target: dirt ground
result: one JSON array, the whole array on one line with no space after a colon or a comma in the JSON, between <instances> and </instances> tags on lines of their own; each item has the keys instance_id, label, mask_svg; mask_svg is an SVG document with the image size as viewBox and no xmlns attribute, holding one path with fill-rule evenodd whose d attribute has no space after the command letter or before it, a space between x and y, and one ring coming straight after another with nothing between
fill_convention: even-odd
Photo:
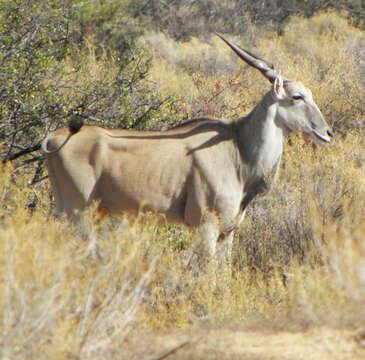
<instances>
[{"instance_id":1,"label":"dirt ground","mask_svg":"<svg viewBox=\"0 0 365 360\"><path fill-rule=\"evenodd\" d=\"M303 331L294 331L252 330L230 327L212 328L207 326L187 330L157 331L139 331L128 337L128 341L123 344L123 349L119 349L129 359L157 360L168 359L218 359L223 360L227 359L258 360L324 360L329 359L340 360L365 360L365 331L343 330L324 328L314 328Z\"/></svg>"}]
</instances>

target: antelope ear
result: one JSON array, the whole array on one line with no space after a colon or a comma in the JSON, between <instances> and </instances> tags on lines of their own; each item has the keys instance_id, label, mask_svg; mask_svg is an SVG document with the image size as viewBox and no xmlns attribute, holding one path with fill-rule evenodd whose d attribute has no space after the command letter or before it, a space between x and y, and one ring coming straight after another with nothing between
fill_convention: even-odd
<instances>
[{"instance_id":1,"label":"antelope ear","mask_svg":"<svg viewBox=\"0 0 365 360\"><path fill-rule=\"evenodd\" d=\"M274 81L272 87L272 91L275 98L279 100L283 99L285 95L284 83L282 78L280 77L282 76L277 76Z\"/></svg>"}]
</instances>

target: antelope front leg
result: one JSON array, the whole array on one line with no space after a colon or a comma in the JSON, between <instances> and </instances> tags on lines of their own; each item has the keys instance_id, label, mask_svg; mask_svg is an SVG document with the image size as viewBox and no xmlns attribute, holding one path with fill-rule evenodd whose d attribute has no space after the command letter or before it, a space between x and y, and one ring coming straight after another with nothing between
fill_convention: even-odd
<instances>
[{"instance_id":1,"label":"antelope front leg","mask_svg":"<svg viewBox=\"0 0 365 360\"><path fill-rule=\"evenodd\" d=\"M221 261L223 264L227 264L229 267L231 266L232 252L234 236L235 231L238 229L238 224L235 223L237 222L231 222L225 226L224 225L224 229L220 234L218 238L219 252L222 258Z\"/></svg>"},{"instance_id":2,"label":"antelope front leg","mask_svg":"<svg viewBox=\"0 0 365 360\"><path fill-rule=\"evenodd\" d=\"M215 257L217 248L217 243L219 236L219 230L217 220L212 216L201 225L199 229L199 235L200 239L199 240L201 244L202 249L205 254L207 254L203 256Z\"/></svg>"},{"instance_id":3,"label":"antelope front leg","mask_svg":"<svg viewBox=\"0 0 365 360\"><path fill-rule=\"evenodd\" d=\"M187 257L186 266L187 268L192 269L197 273L202 269L203 269L208 262L215 259L216 255L217 245L217 241L219 234L219 229L215 220L213 216L208 219L205 219L203 223L201 223L197 229L197 240L193 243L191 248Z\"/></svg>"}]
</instances>

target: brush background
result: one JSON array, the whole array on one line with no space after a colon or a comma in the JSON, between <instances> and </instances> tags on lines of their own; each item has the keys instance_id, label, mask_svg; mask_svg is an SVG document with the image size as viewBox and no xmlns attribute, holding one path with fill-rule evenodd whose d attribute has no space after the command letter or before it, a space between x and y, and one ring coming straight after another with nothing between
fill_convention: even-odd
<instances>
[{"instance_id":1,"label":"brush background","mask_svg":"<svg viewBox=\"0 0 365 360\"><path fill-rule=\"evenodd\" d=\"M194 116L206 116L233 119L247 114L270 87L261 74L240 61L212 32L219 31L236 43L259 52L290 78L301 81L312 90L314 98L335 133L335 140L330 147L315 147L300 136L291 136L284 153L279 178L268 197L257 199L251 204L245 221L235 239L232 269L212 262L198 275L185 269L186 257L195 238L186 228L167 225L157 226L153 214L142 215L138 222L120 231L118 219L109 218L101 225L95 239L98 256L93 256L88 239L62 217L54 218L54 205L42 158L38 152L30 152L0 166L0 353L3 358L96 359L130 359L160 357L175 349L169 358L250 359L359 359L364 357L365 335L365 69L364 3L359 1L327 2L323 1L272 3L237 1L149 1L12 1L1 2L0 17L1 43L0 94L1 98L0 153L3 159L37 145L48 131L65 125L71 117L83 117L86 122L111 127L163 129ZM85 212L85 222L92 222L93 206Z\"/></svg>"}]
</instances>

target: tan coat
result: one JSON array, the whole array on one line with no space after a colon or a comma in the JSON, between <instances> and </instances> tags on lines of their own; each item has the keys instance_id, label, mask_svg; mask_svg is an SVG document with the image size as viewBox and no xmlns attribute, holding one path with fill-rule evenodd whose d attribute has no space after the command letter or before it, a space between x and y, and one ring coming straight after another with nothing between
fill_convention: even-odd
<instances>
[{"instance_id":1,"label":"tan coat","mask_svg":"<svg viewBox=\"0 0 365 360\"><path fill-rule=\"evenodd\" d=\"M106 129L94 126L83 126L79 129L63 128L52 133L43 141L42 150L46 154L48 170L59 212L64 211L71 217L95 200L100 201L100 205L113 213L126 213L134 215L143 209L163 214L168 222L185 224L192 227L200 227L202 234L207 240L210 253L215 254L217 238L228 235L230 248L232 240L232 231L242 221L246 207L255 196L266 192L275 178L283 149L283 135L290 131L302 131L317 144L328 144L333 135L312 97L311 92L300 83L282 78L263 60L231 44L224 39L242 59L259 69L272 83L272 88L248 116L230 123L214 119L197 119L171 130L162 133Z\"/></svg>"}]
</instances>

